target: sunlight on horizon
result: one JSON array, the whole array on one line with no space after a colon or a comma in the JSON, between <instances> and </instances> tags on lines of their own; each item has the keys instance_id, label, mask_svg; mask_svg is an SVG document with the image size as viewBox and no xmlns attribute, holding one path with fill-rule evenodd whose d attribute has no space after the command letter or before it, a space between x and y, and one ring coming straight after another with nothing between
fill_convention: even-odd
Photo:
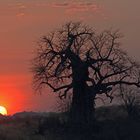
<instances>
[{"instance_id":1,"label":"sunlight on horizon","mask_svg":"<svg viewBox=\"0 0 140 140\"><path fill-rule=\"evenodd\" d=\"M3 106L0 106L0 114L5 115L9 114L7 113L7 109Z\"/></svg>"}]
</instances>

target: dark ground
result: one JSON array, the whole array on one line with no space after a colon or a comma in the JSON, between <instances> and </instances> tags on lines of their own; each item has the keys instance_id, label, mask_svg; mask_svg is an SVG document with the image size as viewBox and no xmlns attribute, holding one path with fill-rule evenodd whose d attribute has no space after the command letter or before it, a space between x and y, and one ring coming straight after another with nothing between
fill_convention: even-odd
<instances>
[{"instance_id":1,"label":"dark ground","mask_svg":"<svg viewBox=\"0 0 140 140\"><path fill-rule=\"evenodd\" d=\"M110 107L101 107L96 110L96 115L97 121L92 125L80 125L76 124L66 123L67 119L68 118L64 115L66 114L54 113L41 113L25 112L19 113L13 116L5 117L1 116L0 119L0 140L140 140L140 121L139 117L135 118L132 118L128 117L127 113L123 110L121 106L112 106Z\"/></svg>"}]
</instances>

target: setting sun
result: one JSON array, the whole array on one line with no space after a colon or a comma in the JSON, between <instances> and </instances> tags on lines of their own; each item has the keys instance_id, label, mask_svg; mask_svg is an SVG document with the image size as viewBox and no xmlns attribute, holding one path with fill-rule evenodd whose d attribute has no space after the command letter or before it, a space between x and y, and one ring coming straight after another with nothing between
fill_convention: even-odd
<instances>
[{"instance_id":1,"label":"setting sun","mask_svg":"<svg viewBox=\"0 0 140 140\"><path fill-rule=\"evenodd\" d=\"M1 106L0 107L0 114L5 115L7 115L7 111L5 107Z\"/></svg>"}]
</instances>

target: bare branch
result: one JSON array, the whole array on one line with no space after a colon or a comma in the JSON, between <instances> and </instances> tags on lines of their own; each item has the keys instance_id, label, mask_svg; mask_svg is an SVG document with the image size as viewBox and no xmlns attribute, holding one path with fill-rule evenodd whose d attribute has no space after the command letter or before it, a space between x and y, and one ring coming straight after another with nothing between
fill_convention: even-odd
<instances>
[{"instance_id":1,"label":"bare branch","mask_svg":"<svg viewBox=\"0 0 140 140\"><path fill-rule=\"evenodd\" d=\"M100 33L96 33L93 29L86 26L79 22L78 23L70 22L61 27L62 28L48 35L43 37L38 45L37 54L36 58L34 60L33 69L35 82L39 85L39 87L46 85L54 91L54 92L59 93L59 98L65 98L69 92L74 90L78 83L83 89L84 94L88 94L89 91L93 92L95 96L99 94L104 94L112 100L111 91L113 91L113 88L121 84L126 85L140 87L140 65L133 61L128 57L127 53L121 50L120 45L120 41L121 34L117 31L107 30Z\"/></svg>"}]
</instances>

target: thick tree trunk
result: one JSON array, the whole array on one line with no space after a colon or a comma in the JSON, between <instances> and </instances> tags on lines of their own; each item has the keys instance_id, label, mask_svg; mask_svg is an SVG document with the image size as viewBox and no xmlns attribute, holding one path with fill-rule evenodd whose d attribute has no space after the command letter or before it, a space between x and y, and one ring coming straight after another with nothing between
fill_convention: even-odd
<instances>
[{"instance_id":1,"label":"thick tree trunk","mask_svg":"<svg viewBox=\"0 0 140 140\"><path fill-rule=\"evenodd\" d=\"M76 61L72 62L76 65L73 65L72 69L73 75L72 80L73 78L73 95L71 107L70 113L70 117L71 121L75 122L76 123L91 123L91 122L94 118L94 102L95 96L90 92L89 87L86 82L88 78L89 74L87 65L84 62L80 61L79 63L78 59L76 63Z\"/></svg>"},{"instance_id":2,"label":"thick tree trunk","mask_svg":"<svg viewBox=\"0 0 140 140\"><path fill-rule=\"evenodd\" d=\"M88 90L88 88L86 84L87 83L80 83L82 82L78 83L74 86L73 91L73 97L72 102L70 116L71 114L71 120L76 123L91 123L94 119L94 101L95 97L91 96L91 94Z\"/></svg>"}]
</instances>

